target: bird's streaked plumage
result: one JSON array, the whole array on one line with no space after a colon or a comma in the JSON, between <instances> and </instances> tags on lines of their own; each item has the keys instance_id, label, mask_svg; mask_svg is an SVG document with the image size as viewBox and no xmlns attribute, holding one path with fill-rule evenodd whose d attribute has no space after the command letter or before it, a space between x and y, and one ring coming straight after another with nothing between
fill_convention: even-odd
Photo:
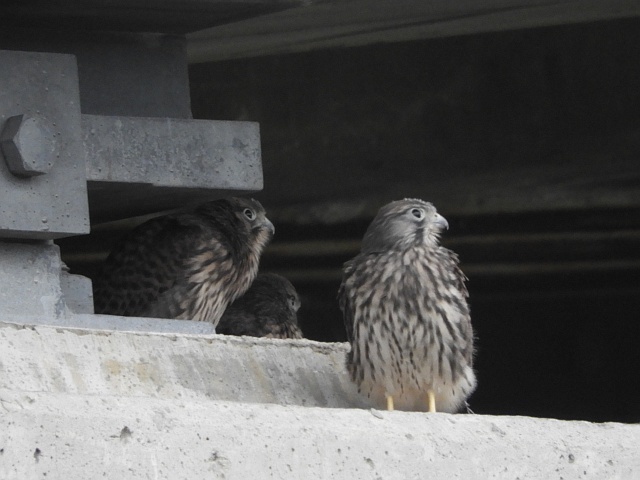
<instances>
[{"instance_id":1,"label":"bird's streaked plumage","mask_svg":"<svg viewBox=\"0 0 640 480\"><path fill-rule=\"evenodd\" d=\"M113 250L105 262L101 275L96 280L94 293L96 313L118 315L207 321L216 325L227 306L247 290L257 274L261 254L273 235L274 229L261 204L253 199L229 198L208 202L190 211L153 218L137 227Z\"/></svg>"},{"instance_id":2,"label":"bird's streaked plumage","mask_svg":"<svg viewBox=\"0 0 640 480\"><path fill-rule=\"evenodd\" d=\"M361 392L368 394L380 406L387 400L387 408L422 410L452 412L458 411L475 388L476 380L473 370L473 334L467 300L466 278L458 266L458 258L455 253L439 245L439 233L449 225L432 204L416 199L403 199L383 206L366 231L359 254L344 265L343 278L338 295L351 347L347 360L348 371Z\"/></svg>"},{"instance_id":3,"label":"bird's streaked plumage","mask_svg":"<svg viewBox=\"0 0 640 480\"><path fill-rule=\"evenodd\" d=\"M230 305L224 313L216 329L217 333L231 335L244 335L258 337L279 338L283 339L290 338L298 339L303 337L297 321L297 312L300 307L300 299L293 285L285 278L276 274L267 273L258 275L247 292Z\"/></svg>"}]
</instances>

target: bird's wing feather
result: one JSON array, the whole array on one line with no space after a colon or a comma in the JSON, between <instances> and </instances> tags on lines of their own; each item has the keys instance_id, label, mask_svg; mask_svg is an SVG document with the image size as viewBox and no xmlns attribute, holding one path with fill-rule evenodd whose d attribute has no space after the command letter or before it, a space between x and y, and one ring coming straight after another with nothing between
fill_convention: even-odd
<instances>
[{"instance_id":1,"label":"bird's wing feather","mask_svg":"<svg viewBox=\"0 0 640 480\"><path fill-rule=\"evenodd\" d=\"M343 278L338 293L338 299L340 308L342 312L348 341L351 342L353 338L354 320L353 307L351 304L351 296L347 286L348 280L355 270L355 262L358 257L357 257L345 263L343 269Z\"/></svg>"},{"instance_id":2,"label":"bird's wing feather","mask_svg":"<svg viewBox=\"0 0 640 480\"><path fill-rule=\"evenodd\" d=\"M231 335L239 335L262 336L263 334L256 314L238 309L228 308L225 312L220 321L216 327L216 332L220 334Z\"/></svg>"},{"instance_id":3,"label":"bird's wing feather","mask_svg":"<svg viewBox=\"0 0 640 480\"><path fill-rule=\"evenodd\" d=\"M454 252L450 250L443 247L440 247L443 252L444 252L450 267L449 271L455 283L456 288L462 293L465 298L468 298L469 294L466 286L466 282L468 279L459 266L459 259L458 255Z\"/></svg>"},{"instance_id":4,"label":"bird's wing feather","mask_svg":"<svg viewBox=\"0 0 640 480\"><path fill-rule=\"evenodd\" d=\"M205 241L205 232L202 226L188 215L175 215L158 218L147 222L142 229L134 230L112 253L105 263L103 273L96 286L96 311L107 310L112 314L163 317L176 318L166 311L170 299L177 290L185 288L187 269L186 261L193 255L199 239ZM162 298L166 300L153 307L150 306Z\"/></svg>"}]
</instances>

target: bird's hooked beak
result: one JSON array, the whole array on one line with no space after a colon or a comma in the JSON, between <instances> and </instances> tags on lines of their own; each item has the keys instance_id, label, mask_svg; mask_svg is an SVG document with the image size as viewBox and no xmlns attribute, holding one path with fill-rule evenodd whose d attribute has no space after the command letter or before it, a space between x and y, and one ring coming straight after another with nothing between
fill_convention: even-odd
<instances>
[{"instance_id":1,"label":"bird's hooked beak","mask_svg":"<svg viewBox=\"0 0 640 480\"><path fill-rule=\"evenodd\" d=\"M447 221L443 216L436 212L433 222L441 231L444 230L448 230L449 226L448 222Z\"/></svg>"},{"instance_id":2,"label":"bird's hooked beak","mask_svg":"<svg viewBox=\"0 0 640 480\"><path fill-rule=\"evenodd\" d=\"M269 219L265 217L264 221L261 225L261 227L262 227L269 231L272 237L275 233L275 228L273 224Z\"/></svg>"}]
</instances>

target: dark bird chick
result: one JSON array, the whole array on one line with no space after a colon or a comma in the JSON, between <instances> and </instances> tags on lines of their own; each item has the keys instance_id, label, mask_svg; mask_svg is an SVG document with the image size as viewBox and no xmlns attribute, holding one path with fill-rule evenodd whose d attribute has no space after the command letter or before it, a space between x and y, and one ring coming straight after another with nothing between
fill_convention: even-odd
<instances>
[{"instance_id":1,"label":"dark bird chick","mask_svg":"<svg viewBox=\"0 0 640 480\"><path fill-rule=\"evenodd\" d=\"M476 387L476 380L473 368L473 334L467 300L466 278L458 266L458 258L455 253L439 245L439 234L449 226L432 204L416 199L406 199L392 202L382 207L366 231L359 254L344 265L342 282L338 296L351 346L347 359L347 367L351 377L361 391L380 403L386 401L388 409L422 410L452 412L458 411Z\"/></svg>"},{"instance_id":2,"label":"dark bird chick","mask_svg":"<svg viewBox=\"0 0 640 480\"><path fill-rule=\"evenodd\" d=\"M247 292L226 309L216 329L217 333L229 335L242 335L258 337L279 338L283 339L290 338L304 338L297 322L297 312L300 307L300 300L294 286L284 277L274 274L259 274Z\"/></svg>"},{"instance_id":3,"label":"dark bird chick","mask_svg":"<svg viewBox=\"0 0 640 480\"><path fill-rule=\"evenodd\" d=\"M207 321L216 325L227 306L247 290L257 274L261 254L274 234L274 228L260 203L252 199L230 198L208 202L190 211L153 218L134 229L109 255L95 284L94 296L96 313L118 315Z\"/></svg>"}]
</instances>

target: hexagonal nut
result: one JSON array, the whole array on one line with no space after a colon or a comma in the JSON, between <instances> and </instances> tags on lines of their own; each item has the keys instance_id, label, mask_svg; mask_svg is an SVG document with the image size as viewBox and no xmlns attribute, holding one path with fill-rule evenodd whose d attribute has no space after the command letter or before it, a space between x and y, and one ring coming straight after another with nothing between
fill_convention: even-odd
<instances>
[{"instance_id":1,"label":"hexagonal nut","mask_svg":"<svg viewBox=\"0 0 640 480\"><path fill-rule=\"evenodd\" d=\"M0 136L0 148L10 171L16 176L29 177L45 174L49 172L55 163L57 144L54 132L43 119L35 116L18 115L11 117L7 120Z\"/></svg>"}]
</instances>

